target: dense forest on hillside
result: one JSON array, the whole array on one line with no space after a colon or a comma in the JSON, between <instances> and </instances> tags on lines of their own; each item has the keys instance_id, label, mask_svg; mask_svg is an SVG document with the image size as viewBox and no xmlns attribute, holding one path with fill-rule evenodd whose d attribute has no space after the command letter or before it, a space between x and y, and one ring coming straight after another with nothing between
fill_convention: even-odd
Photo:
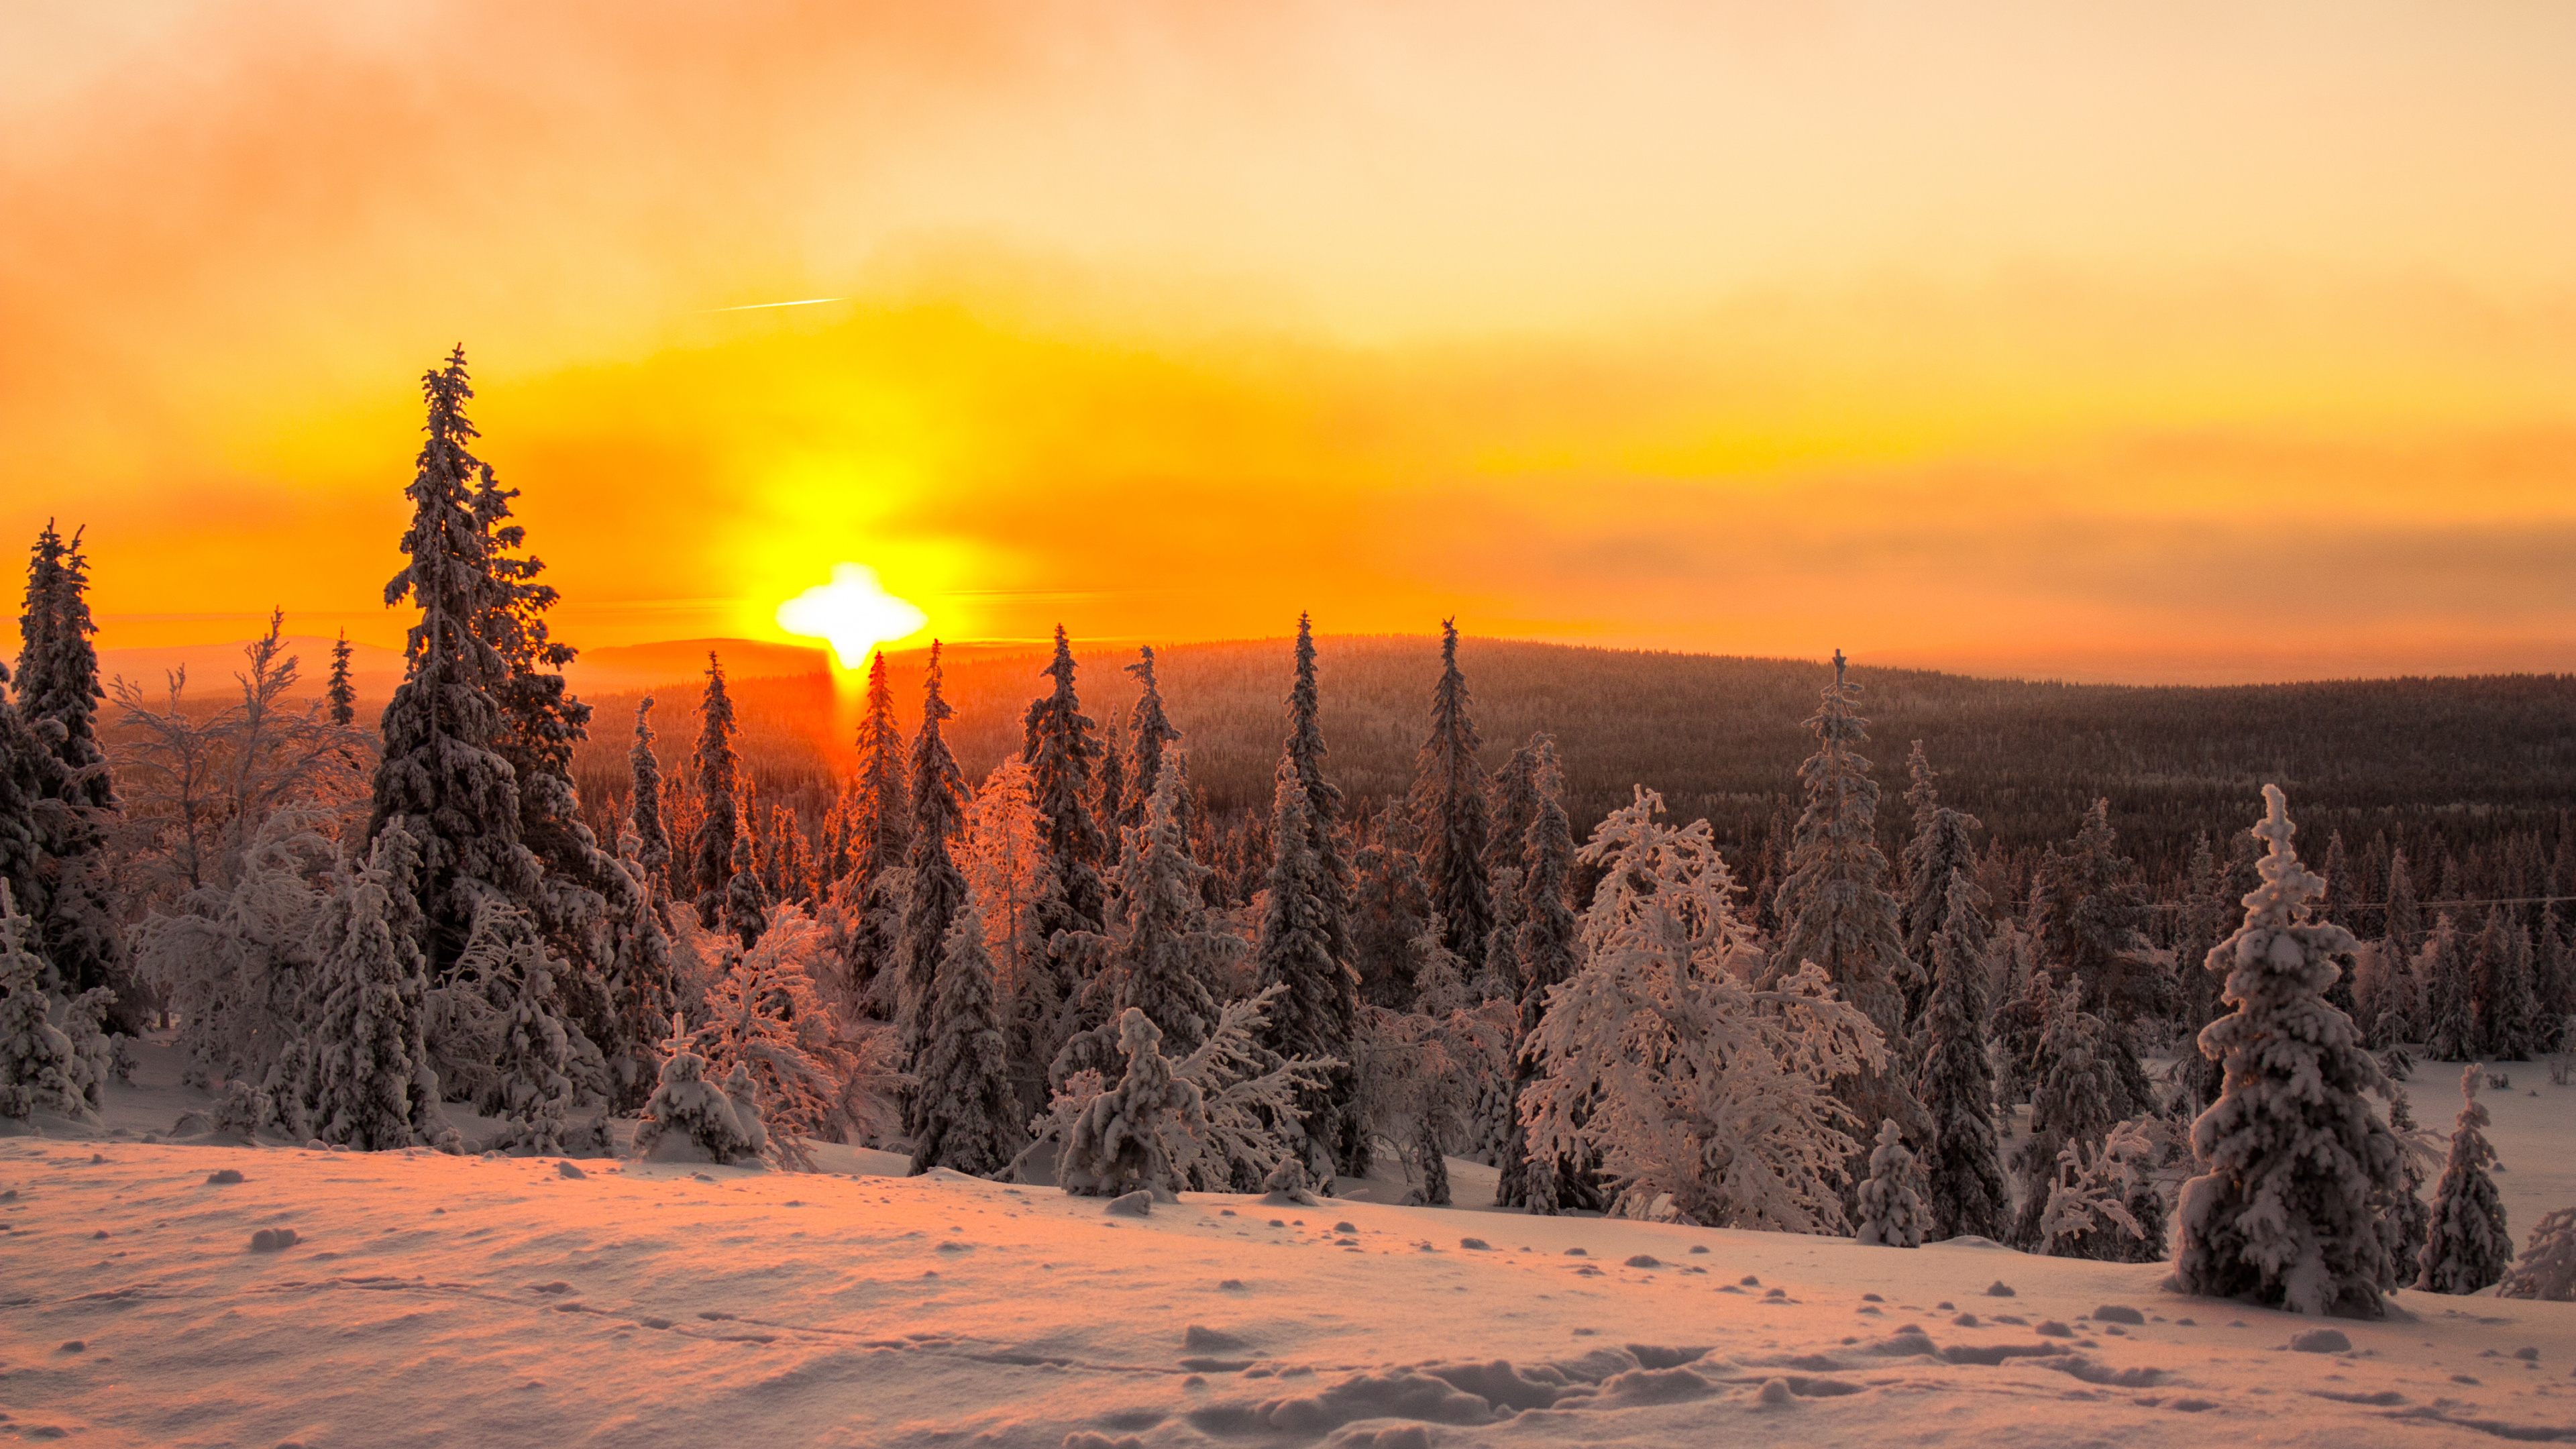
<instances>
[{"instance_id":1,"label":"dense forest on hillside","mask_svg":"<svg viewBox=\"0 0 2576 1449\"><path fill-rule=\"evenodd\" d=\"M1978 816L2020 880L2043 845L2068 837L2095 798L2106 798L2123 846L2159 886L2178 873L2197 833L2228 838L2252 822L2263 782L2280 783L2298 803L2305 839L2345 835L2359 878L2343 899L2378 899L2366 852L2374 837L2410 855L2420 893L2440 890L2439 861L2459 856L2457 891L2482 895L2560 894L2572 889L2569 811L2576 806L2576 675L2423 678L2223 687L2075 685L1855 665L1881 782L1896 793L1910 741L1922 740L1950 801ZM1556 734L1566 765L1568 810L1583 833L1643 784L1661 791L1678 818L1709 818L1721 843L1751 871L1794 805L1796 765L1813 744L1801 723L1832 671L1826 662L1632 651L1466 637L1459 646L1489 769L1538 729ZM1267 804L1290 660L1287 640L1179 644L1157 650L1163 696L1189 750L1191 778L1217 816ZM1368 811L1410 787L1439 650L1435 636L1320 637L1324 724L1334 778ZM833 682L817 677L736 680L743 753L765 798L816 821L850 755ZM1017 751L1043 652L983 647L949 654L950 741L970 779ZM575 766L585 797L605 820L623 784L633 693L597 697L597 723ZM1085 708L1103 721L1133 706L1132 649L1077 649ZM660 690L660 752L667 770L690 748L694 687ZM897 699L911 729L926 651L890 654ZM1905 819L1886 809L1879 818L1891 855Z\"/></svg>"}]
</instances>

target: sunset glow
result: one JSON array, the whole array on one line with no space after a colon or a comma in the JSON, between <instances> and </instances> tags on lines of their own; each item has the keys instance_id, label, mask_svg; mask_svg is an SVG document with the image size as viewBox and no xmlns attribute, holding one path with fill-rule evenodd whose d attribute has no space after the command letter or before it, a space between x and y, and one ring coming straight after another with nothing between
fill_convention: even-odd
<instances>
[{"instance_id":1,"label":"sunset glow","mask_svg":"<svg viewBox=\"0 0 2576 1449\"><path fill-rule=\"evenodd\" d=\"M872 567L844 562L833 567L831 583L808 589L778 605L776 624L792 635L826 639L832 646L838 665L846 671L865 667L867 655L879 645L902 641L927 628L929 617L913 604L885 593Z\"/></svg>"},{"instance_id":2,"label":"sunset glow","mask_svg":"<svg viewBox=\"0 0 2576 1449\"><path fill-rule=\"evenodd\" d=\"M375 602L394 566L423 369L461 339L476 369L476 424L564 598L557 631L579 645L781 633L775 603L861 554L954 638L1278 636L1304 608L1331 632L1421 631L1453 613L1471 633L2121 679L2227 679L2576 666L2576 189L2539 180L2576 174L2576 11L2287 3L2185 12L1878 5L952 6L755 7L711 28L700 8L168 4L21 8L2 21L1 528L87 523L106 647L246 638L276 603L296 628L393 644L405 622ZM2251 578L2300 606L2244 627Z\"/></svg>"}]
</instances>

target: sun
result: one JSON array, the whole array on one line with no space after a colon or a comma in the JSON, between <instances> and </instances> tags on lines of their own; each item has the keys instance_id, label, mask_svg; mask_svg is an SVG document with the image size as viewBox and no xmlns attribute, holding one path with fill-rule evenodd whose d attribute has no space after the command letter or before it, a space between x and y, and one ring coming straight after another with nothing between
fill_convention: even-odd
<instances>
[{"instance_id":1,"label":"sun","mask_svg":"<svg viewBox=\"0 0 2576 1449\"><path fill-rule=\"evenodd\" d=\"M885 592L873 567L845 562L833 566L831 583L808 589L778 606L775 617L780 628L792 634L829 640L842 670L860 669L872 649L907 637L927 627L927 615L913 603Z\"/></svg>"}]
</instances>

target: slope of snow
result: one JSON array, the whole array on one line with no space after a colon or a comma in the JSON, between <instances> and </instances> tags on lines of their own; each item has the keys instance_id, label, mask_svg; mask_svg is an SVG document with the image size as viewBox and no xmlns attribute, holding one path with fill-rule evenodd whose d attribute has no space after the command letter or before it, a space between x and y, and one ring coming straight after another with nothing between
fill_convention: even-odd
<instances>
[{"instance_id":1,"label":"slope of snow","mask_svg":"<svg viewBox=\"0 0 2576 1449\"><path fill-rule=\"evenodd\" d=\"M2075 1443L2455 1444L2576 1439L2576 1306L2402 1293L2399 1320L2327 1323L2160 1292L2162 1269L2031 1258L1969 1241L1904 1252L1830 1239L1327 1199L1314 1207L1198 1193L1137 1220L1053 1191L937 1174L906 1180L893 1156L832 1148L829 1175L587 1160L473 1158L47 1137L0 1138L0 1429L90 1442L189 1445L957 1444L1031 1446L1813 1443L2043 1445ZM162 1110L194 1094L166 1085L119 1094L110 1128ZM2348 1351L2294 1351L2296 1336L2323 1328L2345 1335Z\"/></svg>"}]
</instances>

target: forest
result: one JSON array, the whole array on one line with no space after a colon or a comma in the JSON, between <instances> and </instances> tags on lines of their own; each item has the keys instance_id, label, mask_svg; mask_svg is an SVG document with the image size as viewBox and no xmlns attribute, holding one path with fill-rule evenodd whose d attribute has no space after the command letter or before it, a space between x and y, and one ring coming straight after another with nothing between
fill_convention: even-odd
<instances>
[{"instance_id":1,"label":"forest","mask_svg":"<svg viewBox=\"0 0 2576 1449\"><path fill-rule=\"evenodd\" d=\"M46 528L31 551L20 651L0 725L0 1117L93 1114L136 1037L167 1031L216 1107L201 1131L381 1150L811 1165L815 1143L867 1144L935 1169L1141 1203L1187 1191L1268 1192L1296 1202L1395 1164L1420 1204L1448 1204L1453 1160L1495 1167L1504 1207L1836 1236L1895 1247L1973 1236L2052 1256L2173 1263L2189 1290L2369 1318L2396 1287L2566 1297L2576 1229L2557 1213L2517 1265L2487 1176L2474 1071L2447 1149L2414 1124L2403 1087L2416 1062L2567 1061L2576 961L2569 925L2572 679L2404 680L2217 690L2085 688L1785 661L1655 655L1437 636L1228 644L876 654L854 699L825 679L731 679L715 647L699 679L653 696L576 697L546 616L557 600L469 421L462 350L422 380L427 417L390 604L417 611L393 697L362 712L344 644L309 676L274 618L226 693L99 678L83 535Z\"/></svg>"}]
</instances>

